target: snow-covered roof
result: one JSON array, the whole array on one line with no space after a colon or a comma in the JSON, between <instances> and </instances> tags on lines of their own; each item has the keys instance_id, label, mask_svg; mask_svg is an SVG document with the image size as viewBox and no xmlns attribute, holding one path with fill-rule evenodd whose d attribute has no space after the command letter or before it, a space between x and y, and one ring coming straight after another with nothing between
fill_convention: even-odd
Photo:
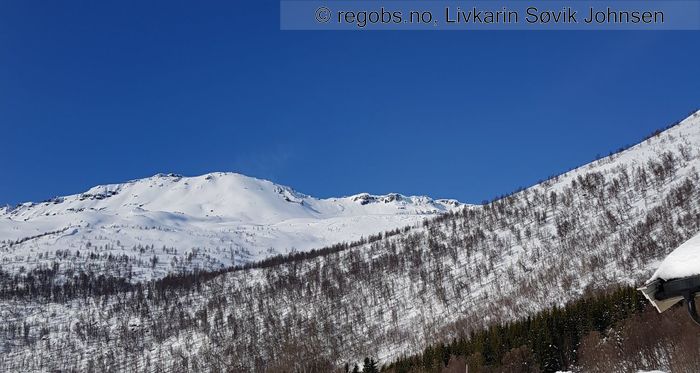
<instances>
[{"instance_id":1,"label":"snow-covered roof","mask_svg":"<svg viewBox=\"0 0 700 373\"><path fill-rule=\"evenodd\" d=\"M640 290L659 312L663 312L684 298L681 296L676 296L663 299L657 299L657 293L662 287L661 282L686 278L700 275L700 233L684 243L673 251L666 257L653 275Z\"/></svg>"},{"instance_id":2,"label":"snow-covered roof","mask_svg":"<svg viewBox=\"0 0 700 373\"><path fill-rule=\"evenodd\" d=\"M700 275L700 234L698 234L684 243L668 255L663 261L654 274L650 279L648 283L657 279L668 280L692 276L696 275Z\"/></svg>"}]
</instances>

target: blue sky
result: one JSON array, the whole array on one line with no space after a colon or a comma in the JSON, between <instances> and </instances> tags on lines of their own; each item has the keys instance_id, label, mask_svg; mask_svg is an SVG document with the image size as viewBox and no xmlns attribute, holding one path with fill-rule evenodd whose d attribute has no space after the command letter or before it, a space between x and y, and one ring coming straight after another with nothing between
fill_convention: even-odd
<instances>
[{"instance_id":1,"label":"blue sky","mask_svg":"<svg viewBox=\"0 0 700 373\"><path fill-rule=\"evenodd\" d=\"M214 171L234 171L292 186L303 193L324 197L362 192L420 194L478 202L560 172L637 140L700 107L698 32L280 32L278 1L79 1L42 2L13 0L0 2L0 204L10 204L83 191L92 185L145 177L162 171L194 175Z\"/></svg>"}]
</instances>

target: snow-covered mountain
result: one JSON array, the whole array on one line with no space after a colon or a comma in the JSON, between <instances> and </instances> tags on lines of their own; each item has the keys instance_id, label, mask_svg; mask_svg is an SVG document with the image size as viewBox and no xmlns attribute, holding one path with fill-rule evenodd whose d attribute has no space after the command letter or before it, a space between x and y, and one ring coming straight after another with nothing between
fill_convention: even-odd
<instances>
[{"instance_id":1,"label":"snow-covered mountain","mask_svg":"<svg viewBox=\"0 0 700 373\"><path fill-rule=\"evenodd\" d=\"M95 265L100 259L94 257L87 263L75 252L94 253L102 257L127 255L129 264L110 268L113 275L124 276L130 271L135 278L148 278L153 275L161 276L170 271L196 267L212 269L259 260L275 254L309 250L337 243L357 240L366 236L418 223L424 219L462 206L460 202L394 194L378 196L365 193L341 198L319 199L299 193L288 187L234 173L212 173L189 178L173 174L159 174L152 177L116 184L96 186L83 193L55 198L39 203L25 203L12 208L0 208L0 263L6 269L31 268L41 264L51 265L55 260L78 269L86 265Z\"/></svg>"},{"instance_id":2,"label":"snow-covered mountain","mask_svg":"<svg viewBox=\"0 0 700 373\"><path fill-rule=\"evenodd\" d=\"M370 355L383 364L422 351L428 345L451 340L487 326L519 319L578 298L592 290L643 283L667 254L700 231L700 112L695 112L678 124L623 151L595 161L488 204L452 210L411 229L353 246L299 259L295 257L265 265L213 274L205 279L179 275L163 282L131 287L90 275L68 277L65 283L49 269L20 276L0 276L0 317L7 326L0 326L0 371L234 371L238 372L335 371L349 362L350 366ZM364 197L343 199L353 206L381 206L389 199ZM20 209L4 212L15 225L24 217L40 219ZM269 213L268 225L249 233L265 233L277 226ZM64 265L80 260L72 253L58 254ZM288 199L304 200L304 207L313 203L293 193ZM105 260L105 267L114 268L120 260ZM320 201L312 211L327 213ZM207 211L192 214L207 220ZM101 255L101 251L92 246L87 251ZM23 249L31 251L33 246L21 244Z\"/></svg>"}]
</instances>

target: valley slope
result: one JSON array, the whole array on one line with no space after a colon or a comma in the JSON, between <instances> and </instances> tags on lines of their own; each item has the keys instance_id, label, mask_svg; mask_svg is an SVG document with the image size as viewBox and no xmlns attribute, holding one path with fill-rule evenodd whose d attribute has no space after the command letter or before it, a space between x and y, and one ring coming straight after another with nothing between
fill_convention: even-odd
<instances>
[{"instance_id":1,"label":"valley slope","mask_svg":"<svg viewBox=\"0 0 700 373\"><path fill-rule=\"evenodd\" d=\"M292 257L278 263L224 273L204 281L185 276L116 293L87 296L79 283L67 290L56 289L62 301L51 301L28 292L19 292L9 279L1 285L0 314L7 324L0 327L0 338L6 341L0 352L0 370L21 371L60 369L154 371L331 371L371 356L384 363L420 351L428 344L447 340L493 324L518 319L577 298L592 289L613 287L619 284L639 284L650 276L660 259L700 230L700 112L632 147L487 204L450 211L404 231L330 253L301 260Z\"/></svg>"}]
</instances>

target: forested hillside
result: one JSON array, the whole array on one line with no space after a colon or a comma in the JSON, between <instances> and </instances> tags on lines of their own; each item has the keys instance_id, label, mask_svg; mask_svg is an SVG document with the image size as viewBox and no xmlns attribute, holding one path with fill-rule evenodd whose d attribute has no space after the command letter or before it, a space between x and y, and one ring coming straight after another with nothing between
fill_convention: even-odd
<instances>
[{"instance_id":1,"label":"forested hillside","mask_svg":"<svg viewBox=\"0 0 700 373\"><path fill-rule=\"evenodd\" d=\"M554 306L561 306L593 290L617 284L635 285L650 274L654 264L680 243L700 230L700 114L696 113L679 124L628 149L482 206L470 206L425 222L422 227L405 230L369 242L295 260L280 260L275 264L221 273L204 281L193 281L191 277L172 278L165 287L162 282L92 295L65 297L58 301L44 295L13 294L14 283L8 279L0 308L2 317L0 371L60 370L106 371L120 369L139 371L328 371L354 365L369 356L384 364L423 351L427 345L458 339L496 323L518 320Z\"/></svg>"},{"instance_id":2,"label":"forested hillside","mask_svg":"<svg viewBox=\"0 0 700 373\"><path fill-rule=\"evenodd\" d=\"M429 346L420 354L400 359L389 365L386 370L393 373L444 372L463 372L468 364L470 372L553 372L586 364L587 372L593 372L591 363L600 360L602 354L597 353L601 334L617 336L609 331L614 327L621 327L625 322L635 318L647 308L648 303L642 295L632 287L601 291L585 296L562 307L555 307L515 321L493 325L483 330L473 332L452 341ZM627 356L629 369L640 368L651 363L656 367L662 366L658 360L641 362L633 353ZM609 369L602 372L624 371L621 359L617 359L616 364L604 363ZM606 354L605 359L612 358Z\"/></svg>"},{"instance_id":3,"label":"forested hillside","mask_svg":"<svg viewBox=\"0 0 700 373\"><path fill-rule=\"evenodd\" d=\"M554 372L564 369L576 372L593 373L659 371L682 372L696 372L700 364L700 341L697 337L697 326L688 315L684 306L678 305L662 315L633 287L613 289L602 289L569 303L564 307L555 307L513 322L497 324L450 341L429 346L420 354L399 358L383 369L390 373L463 373L467 365L471 373Z\"/></svg>"}]
</instances>

